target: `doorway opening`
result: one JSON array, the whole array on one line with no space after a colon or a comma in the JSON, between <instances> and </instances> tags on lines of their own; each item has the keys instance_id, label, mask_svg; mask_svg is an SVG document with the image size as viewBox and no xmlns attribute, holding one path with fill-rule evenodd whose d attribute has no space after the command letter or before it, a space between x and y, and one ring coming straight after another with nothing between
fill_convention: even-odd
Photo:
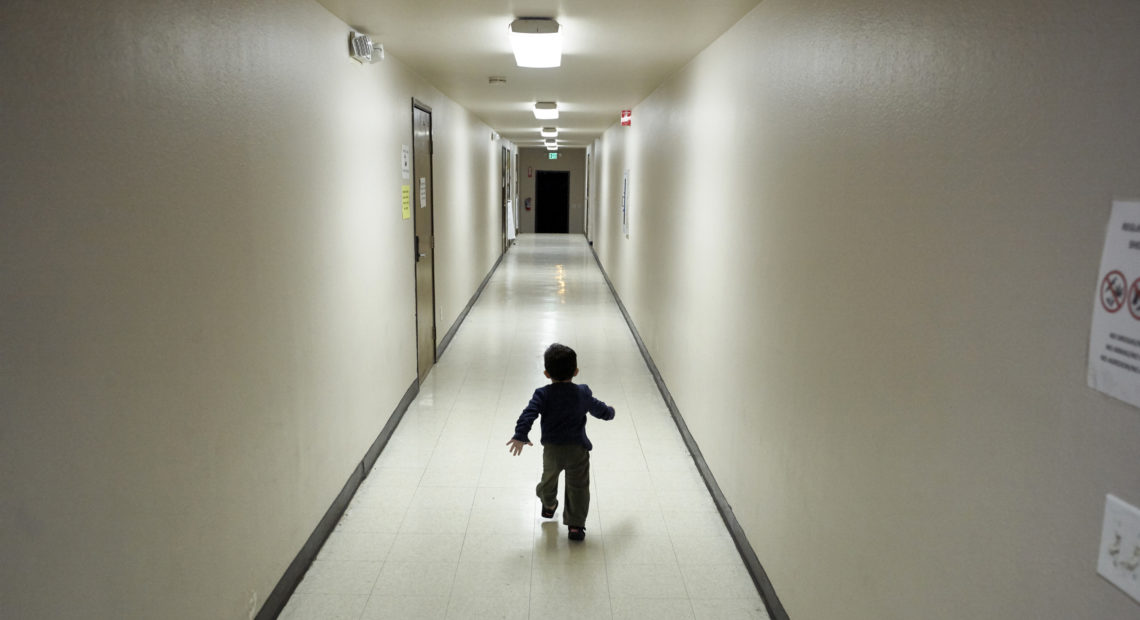
<instances>
[{"instance_id":1,"label":"doorway opening","mask_svg":"<svg viewBox=\"0 0 1140 620\"><path fill-rule=\"evenodd\" d=\"M570 206L569 202L570 188L570 173L565 171L537 171L535 186L535 233L569 233Z\"/></svg>"}]
</instances>

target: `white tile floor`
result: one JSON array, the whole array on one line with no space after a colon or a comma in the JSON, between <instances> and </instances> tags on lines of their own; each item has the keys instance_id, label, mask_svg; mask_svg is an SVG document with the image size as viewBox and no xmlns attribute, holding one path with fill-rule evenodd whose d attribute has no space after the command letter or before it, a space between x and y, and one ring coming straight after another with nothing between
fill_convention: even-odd
<instances>
[{"instance_id":1,"label":"white tile floor","mask_svg":"<svg viewBox=\"0 0 1140 620\"><path fill-rule=\"evenodd\" d=\"M556 618L767 618L765 610L583 237L563 235L523 235L511 249L417 397L281 616L286 619ZM530 435L536 446L513 458L504 446L534 389L543 383L542 350L556 340L577 350L581 372L576 382L589 384L596 396L617 409L615 421L590 420L587 429L592 442L592 499L585 542L568 542L559 510L554 520L542 520L534 489L542 467L538 422Z\"/></svg>"}]
</instances>

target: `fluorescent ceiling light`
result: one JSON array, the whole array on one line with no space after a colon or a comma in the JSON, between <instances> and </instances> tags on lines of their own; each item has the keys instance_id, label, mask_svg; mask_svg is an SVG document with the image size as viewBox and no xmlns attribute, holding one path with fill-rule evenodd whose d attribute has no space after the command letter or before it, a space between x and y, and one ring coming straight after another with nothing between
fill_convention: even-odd
<instances>
[{"instance_id":1,"label":"fluorescent ceiling light","mask_svg":"<svg viewBox=\"0 0 1140 620\"><path fill-rule=\"evenodd\" d=\"M541 136L545 138L551 137L555 137L558 135L558 131L556 127L543 127L540 131Z\"/></svg>"},{"instance_id":2,"label":"fluorescent ceiling light","mask_svg":"<svg viewBox=\"0 0 1140 620\"><path fill-rule=\"evenodd\" d=\"M545 120L551 120L560 118L556 102L539 102L534 105L534 114L536 119Z\"/></svg>"},{"instance_id":3,"label":"fluorescent ceiling light","mask_svg":"<svg viewBox=\"0 0 1140 620\"><path fill-rule=\"evenodd\" d=\"M510 39L518 67L547 68L560 66L562 53L559 24L555 20L547 18L519 18L510 24Z\"/></svg>"},{"instance_id":4,"label":"fluorescent ceiling light","mask_svg":"<svg viewBox=\"0 0 1140 620\"><path fill-rule=\"evenodd\" d=\"M544 143L547 147L556 146L557 146L557 140L553 139L546 139Z\"/></svg>"},{"instance_id":5,"label":"fluorescent ceiling light","mask_svg":"<svg viewBox=\"0 0 1140 620\"><path fill-rule=\"evenodd\" d=\"M558 150L558 146L551 146L549 145L545 148L549 151L556 151Z\"/></svg>"}]
</instances>

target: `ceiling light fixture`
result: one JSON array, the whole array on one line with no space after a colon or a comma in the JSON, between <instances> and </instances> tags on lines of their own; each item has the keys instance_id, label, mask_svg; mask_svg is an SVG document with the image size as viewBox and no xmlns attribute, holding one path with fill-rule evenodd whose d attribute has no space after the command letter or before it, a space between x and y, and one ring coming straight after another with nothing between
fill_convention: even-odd
<instances>
[{"instance_id":1,"label":"ceiling light fixture","mask_svg":"<svg viewBox=\"0 0 1140 620\"><path fill-rule=\"evenodd\" d=\"M555 20L548 18L518 18L510 24L510 38L517 66L521 67L542 68L558 67L561 63L562 47L560 36L560 25Z\"/></svg>"},{"instance_id":2,"label":"ceiling light fixture","mask_svg":"<svg viewBox=\"0 0 1140 620\"><path fill-rule=\"evenodd\" d=\"M537 102L534 106L534 115L536 119L545 120L551 120L560 118L556 102Z\"/></svg>"},{"instance_id":3,"label":"ceiling light fixture","mask_svg":"<svg viewBox=\"0 0 1140 620\"><path fill-rule=\"evenodd\" d=\"M543 127L540 131L540 135L545 138L550 138L557 137L558 133L558 129L555 127Z\"/></svg>"}]
</instances>

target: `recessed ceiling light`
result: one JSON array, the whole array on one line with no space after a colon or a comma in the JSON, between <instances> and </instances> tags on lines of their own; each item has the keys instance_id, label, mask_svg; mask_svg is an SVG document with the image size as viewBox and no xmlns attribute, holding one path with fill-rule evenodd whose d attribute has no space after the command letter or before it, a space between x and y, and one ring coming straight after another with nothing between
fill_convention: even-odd
<instances>
[{"instance_id":1,"label":"recessed ceiling light","mask_svg":"<svg viewBox=\"0 0 1140 620\"><path fill-rule=\"evenodd\" d=\"M558 129L555 127L543 127L540 131L540 135L545 138L556 137L558 134Z\"/></svg>"},{"instance_id":2,"label":"recessed ceiling light","mask_svg":"<svg viewBox=\"0 0 1140 620\"><path fill-rule=\"evenodd\" d=\"M549 18L519 18L510 24L510 39L518 67L547 68L560 66L562 54L559 23Z\"/></svg>"},{"instance_id":3,"label":"recessed ceiling light","mask_svg":"<svg viewBox=\"0 0 1140 620\"><path fill-rule=\"evenodd\" d=\"M559 119L559 111L555 102L537 102L534 106L534 114L536 119L547 120Z\"/></svg>"}]
</instances>

